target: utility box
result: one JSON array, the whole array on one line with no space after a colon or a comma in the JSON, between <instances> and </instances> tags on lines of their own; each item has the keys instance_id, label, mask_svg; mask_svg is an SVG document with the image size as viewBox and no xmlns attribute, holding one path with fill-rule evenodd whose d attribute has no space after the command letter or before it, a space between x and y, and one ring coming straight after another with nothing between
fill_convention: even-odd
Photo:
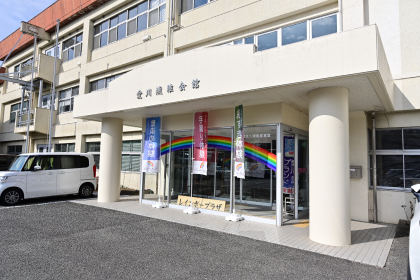
<instances>
[{"instance_id":1,"label":"utility box","mask_svg":"<svg viewBox=\"0 0 420 280\"><path fill-rule=\"evenodd\" d=\"M362 178L362 166L350 166L350 178Z\"/></svg>"}]
</instances>

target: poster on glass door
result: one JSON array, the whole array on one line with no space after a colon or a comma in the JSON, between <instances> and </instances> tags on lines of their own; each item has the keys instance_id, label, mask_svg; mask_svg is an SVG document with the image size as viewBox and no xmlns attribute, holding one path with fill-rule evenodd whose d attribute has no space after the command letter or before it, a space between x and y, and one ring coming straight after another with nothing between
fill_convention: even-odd
<instances>
[{"instance_id":1,"label":"poster on glass door","mask_svg":"<svg viewBox=\"0 0 420 280\"><path fill-rule=\"evenodd\" d=\"M295 173L294 175L295 167L295 155L294 151L295 147L295 141L293 136L284 136L284 142L283 140L284 145L283 164L283 193L288 194L294 194L294 179Z\"/></svg>"},{"instance_id":2,"label":"poster on glass door","mask_svg":"<svg viewBox=\"0 0 420 280\"><path fill-rule=\"evenodd\" d=\"M143 150L142 167L142 172L152 173L156 173L160 171L160 155L161 121L161 117L154 117L152 118L147 118L146 121L145 138Z\"/></svg>"},{"instance_id":3,"label":"poster on glass door","mask_svg":"<svg viewBox=\"0 0 420 280\"><path fill-rule=\"evenodd\" d=\"M193 174L207 175L207 151L208 121L208 112L195 112L194 115L194 144L193 146L194 150L193 157L194 155L193 168Z\"/></svg>"},{"instance_id":4,"label":"poster on glass door","mask_svg":"<svg viewBox=\"0 0 420 280\"><path fill-rule=\"evenodd\" d=\"M234 137L235 159L235 164L234 177L245 179L245 151L243 124L243 107L244 106L240 105L235 107L235 114Z\"/></svg>"}]
</instances>

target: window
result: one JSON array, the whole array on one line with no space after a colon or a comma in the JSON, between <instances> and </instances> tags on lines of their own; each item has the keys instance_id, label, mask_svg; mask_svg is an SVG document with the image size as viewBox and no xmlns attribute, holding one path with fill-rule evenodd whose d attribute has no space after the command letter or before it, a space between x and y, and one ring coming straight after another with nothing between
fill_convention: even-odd
<instances>
[{"instance_id":1,"label":"window","mask_svg":"<svg viewBox=\"0 0 420 280\"><path fill-rule=\"evenodd\" d=\"M62 60L63 62L71 60L82 55L82 48L83 34L81 33L63 42L63 49Z\"/></svg>"},{"instance_id":2,"label":"window","mask_svg":"<svg viewBox=\"0 0 420 280\"><path fill-rule=\"evenodd\" d=\"M79 93L79 86L72 88L64 90L59 92L59 101L58 105L59 109L59 113L70 112L74 111L73 110L74 100L74 96L77 96Z\"/></svg>"},{"instance_id":3,"label":"window","mask_svg":"<svg viewBox=\"0 0 420 280\"><path fill-rule=\"evenodd\" d=\"M316 38L322 36L329 35L327 34L337 33L337 15L330 15L332 16L328 16L318 19L312 20L311 25L312 23L312 34L311 38Z\"/></svg>"},{"instance_id":4,"label":"window","mask_svg":"<svg viewBox=\"0 0 420 280\"><path fill-rule=\"evenodd\" d=\"M11 105L10 116L10 123L14 123L16 119L16 117L20 111L21 103L19 103ZM25 111L27 107L28 103L28 101L25 101L23 104L23 110Z\"/></svg>"},{"instance_id":5,"label":"window","mask_svg":"<svg viewBox=\"0 0 420 280\"><path fill-rule=\"evenodd\" d=\"M182 2L181 6L182 10L181 12L183 13L190 10L194 8L197 8L208 3L215 1L216 0L182 0Z\"/></svg>"},{"instance_id":6,"label":"window","mask_svg":"<svg viewBox=\"0 0 420 280\"><path fill-rule=\"evenodd\" d=\"M55 147L55 152L75 152L75 143L70 143L66 144L56 144Z\"/></svg>"},{"instance_id":7,"label":"window","mask_svg":"<svg viewBox=\"0 0 420 280\"><path fill-rule=\"evenodd\" d=\"M123 141L122 146L122 152L121 171L132 172L140 172L140 162L141 158L140 154L141 150L141 140L136 140L132 141Z\"/></svg>"},{"instance_id":8,"label":"window","mask_svg":"<svg viewBox=\"0 0 420 280\"><path fill-rule=\"evenodd\" d=\"M70 156L65 155L67 156L58 156L58 157L60 161L60 169L69 169L80 168L79 165L81 164L78 164L79 156L75 156L69 155Z\"/></svg>"},{"instance_id":9,"label":"window","mask_svg":"<svg viewBox=\"0 0 420 280\"><path fill-rule=\"evenodd\" d=\"M17 64L14 68L14 73L16 73L18 74L14 74L14 78L17 79L15 78L19 78L20 75L18 73L20 71L20 63L18 66Z\"/></svg>"},{"instance_id":10,"label":"window","mask_svg":"<svg viewBox=\"0 0 420 280\"><path fill-rule=\"evenodd\" d=\"M109 87L109 83L126 73L123 73L105 78L91 82L90 85L90 92L98 90L107 88Z\"/></svg>"},{"instance_id":11,"label":"window","mask_svg":"<svg viewBox=\"0 0 420 280\"><path fill-rule=\"evenodd\" d=\"M86 143L86 152L91 154L93 155L95 164L98 169L99 169L100 155L100 142L88 142L90 143Z\"/></svg>"},{"instance_id":12,"label":"window","mask_svg":"<svg viewBox=\"0 0 420 280\"><path fill-rule=\"evenodd\" d=\"M22 145L10 145L12 146L7 146L7 154L17 155L22 153Z\"/></svg>"},{"instance_id":13,"label":"window","mask_svg":"<svg viewBox=\"0 0 420 280\"><path fill-rule=\"evenodd\" d=\"M323 36L337 32L337 13L319 18L302 22L288 26L262 34L259 34L221 44L222 45L256 44L257 50L261 51L277 47L281 45L286 45L306 40L312 38ZM193 5L188 3L194 0L183 0L184 5ZM310 26L312 32L308 32L308 26Z\"/></svg>"},{"instance_id":14,"label":"window","mask_svg":"<svg viewBox=\"0 0 420 280\"><path fill-rule=\"evenodd\" d=\"M307 40L307 22L303 22L294 25L283 28L282 29L282 45L286 45L298 42L305 40Z\"/></svg>"},{"instance_id":15,"label":"window","mask_svg":"<svg viewBox=\"0 0 420 280\"><path fill-rule=\"evenodd\" d=\"M397 128L393 129L380 129L376 130L376 146L377 183L378 187L385 188L400 188L402 189L411 187L412 185L420 183L420 142L418 141L420 133L420 128Z\"/></svg>"},{"instance_id":16,"label":"window","mask_svg":"<svg viewBox=\"0 0 420 280\"><path fill-rule=\"evenodd\" d=\"M262 51L268 49L274 48L277 47L277 43L278 39L277 38L277 32L272 32L270 33L269 33L261 35L258 36L258 51Z\"/></svg>"},{"instance_id":17,"label":"window","mask_svg":"<svg viewBox=\"0 0 420 280\"><path fill-rule=\"evenodd\" d=\"M20 77L25 77L23 76L29 75L31 74L32 62L32 58L30 58L30 59L24 62L20 65ZM36 68L34 64L35 69L34 69L36 72Z\"/></svg>"},{"instance_id":18,"label":"window","mask_svg":"<svg viewBox=\"0 0 420 280\"><path fill-rule=\"evenodd\" d=\"M128 9L109 19L99 24L94 27L94 41L93 48L94 50L119 40L155 25L165 21L166 15L166 0L148 0Z\"/></svg>"},{"instance_id":19,"label":"window","mask_svg":"<svg viewBox=\"0 0 420 280\"><path fill-rule=\"evenodd\" d=\"M32 164L31 170L35 166L40 166L41 168L41 170L51 170L58 169L57 158L56 156L38 156L35 160L35 164Z\"/></svg>"},{"instance_id":20,"label":"window","mask_svg":"<svg viewBox=\"0 0 420 280\"><path fill-rule=\"evenodd\" d=\"M46 95L42 96L42 102L41 107L43 108L50 109L51 98L51 94Z\"/></svg>"},{"instance_id":21,"label":"window","mask_svg":"<svg viewBox=\"0 0 420 280\"><path fill-rule=\"evenodd\" d=\"M57 58L60 58L60 45L57 46L57 51L55 51L55 46L51 48L46 50L45 53L46 55L50 56L54 56L54 53L56 53Z\"/></svg>"}]
</instances>

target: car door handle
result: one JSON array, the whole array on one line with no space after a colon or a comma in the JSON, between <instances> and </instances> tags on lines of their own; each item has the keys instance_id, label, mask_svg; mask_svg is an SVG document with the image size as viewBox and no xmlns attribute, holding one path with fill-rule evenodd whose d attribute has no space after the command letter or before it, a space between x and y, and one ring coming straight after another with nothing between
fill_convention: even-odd
<instances>
[{"instance_id":1,"label":"car door handle","mask_svg":"<svg viewBox=\"0 0 420 280\"><path fill-rule=\"evenodd\" d=\"M53 175L55 173L51 172L48 172L47 175Z\"/></svg>"},{"instance_id":2,"label":"car door handle","mask_svg":"<svg viewBox=\"0 0 420 280\"><path fill-rule=\"evenodd\" d=\"M63 171L59 171L58 174L65 174L65 172Z\"/></svg>"}]
</instances>

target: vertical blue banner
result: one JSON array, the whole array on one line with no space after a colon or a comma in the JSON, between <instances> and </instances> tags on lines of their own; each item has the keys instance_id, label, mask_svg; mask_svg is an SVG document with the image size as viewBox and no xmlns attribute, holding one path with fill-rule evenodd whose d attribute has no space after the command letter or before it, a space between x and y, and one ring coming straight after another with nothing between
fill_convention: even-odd
<instances>
[{"instance_id":1,"label":"vertical blue banner","mask_svg":"<svg viewBox=\"0 0 420 280\"><path fill-rule=\"evenodd\" d=\"M294 175L295 163L295 155L294 151L295 147L295 140L293 136L284 136L283 140L284 146L283 161L283 193L290 194L294 194L294 179L295 173Z\"/></svg>"},{"instance_id":2,"label":"vertical blue banner","mask_svg":"<svg viewBox=\"0 0 420 280\"><path fill-rule=\"evenodd\" d=\"M146 118L146 126L144 134L146 136L143 140L144 144L143 148L142 167L142 172L155 173L160 172L160 149L161 127L161 117L154 117L152 118Z\"/></svg>"}]
</instances>

